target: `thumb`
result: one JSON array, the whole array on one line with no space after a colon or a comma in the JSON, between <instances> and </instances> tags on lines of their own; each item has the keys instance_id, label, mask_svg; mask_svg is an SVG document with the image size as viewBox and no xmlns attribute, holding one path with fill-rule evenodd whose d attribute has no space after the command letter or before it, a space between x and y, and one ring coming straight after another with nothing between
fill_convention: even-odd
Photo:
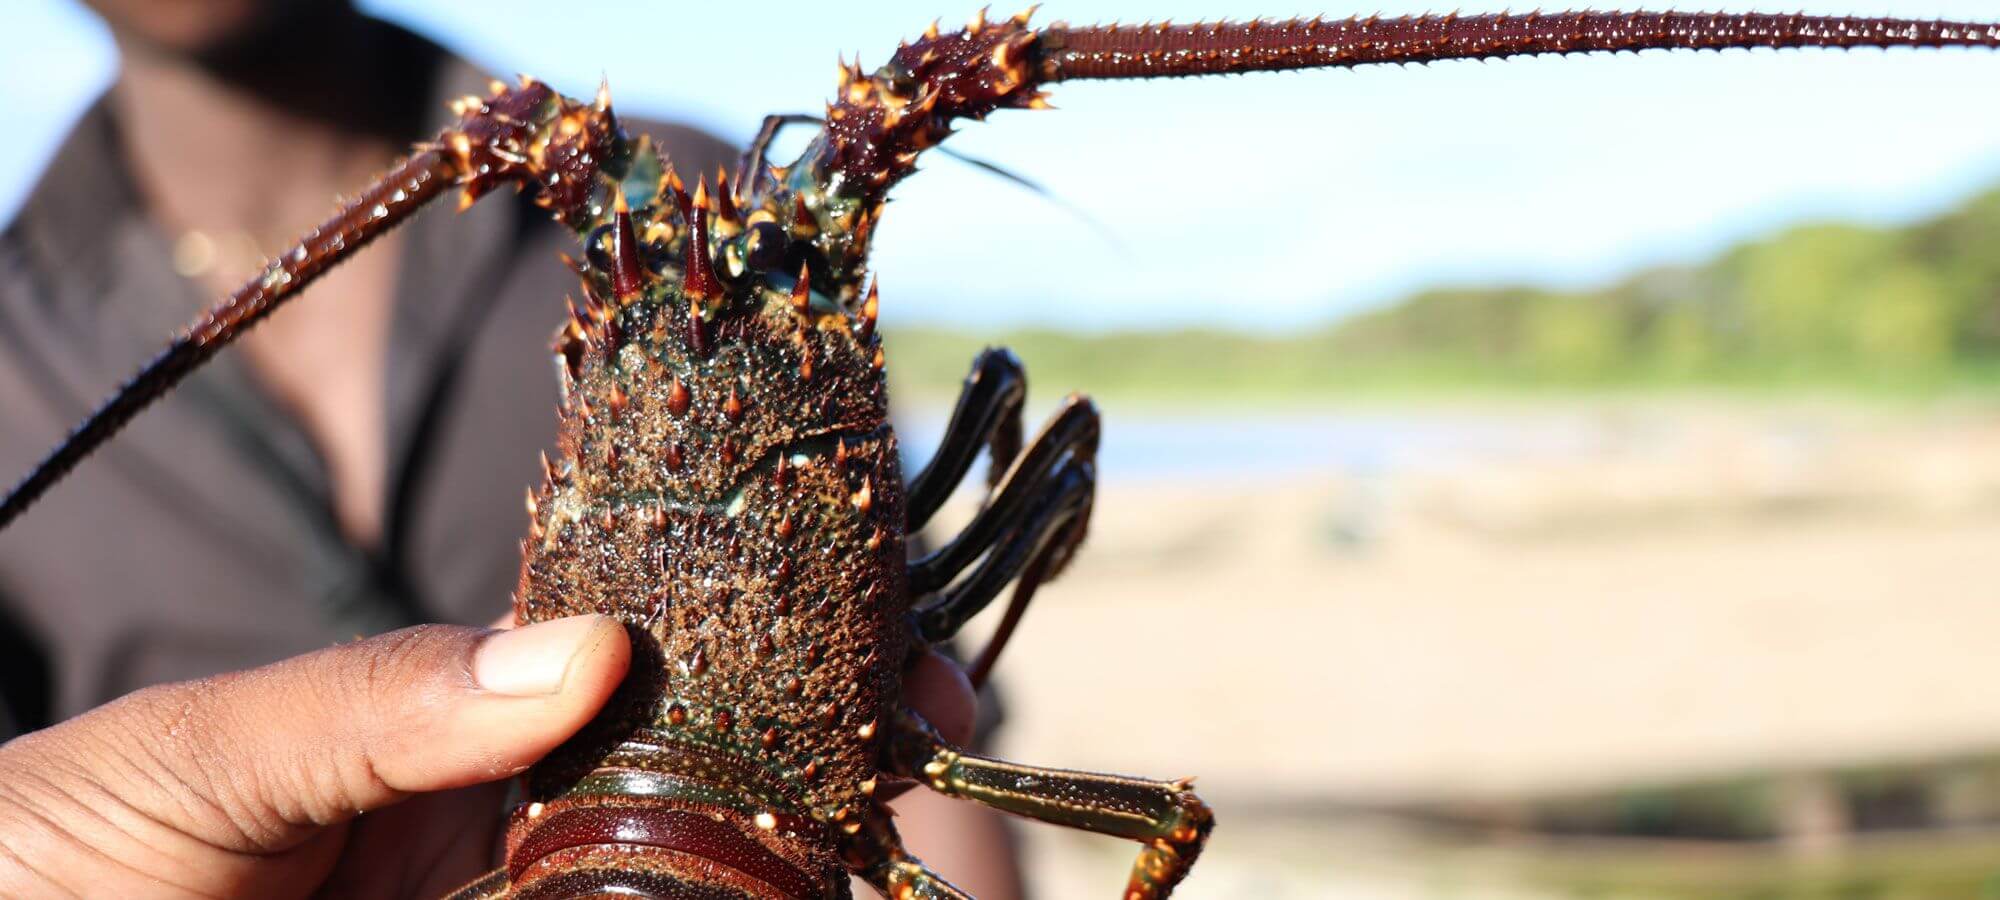
<instances>
[{"instance_id":1,"label":"thumb","mask_svg":"<svg viewBox=\"0 0 2000 900\"><path fill-rule=\"evenodd\" d=\"M415 794L490 781L519 773L582 726L608 698L629 665L629 644L621 624L605 616L580 616L509 631L425 625L347 644L250 671L144 690L75 719L0 748L0 772L13 769L27 753L43 781L55 776L71 796L93 794L222 851L263 855L292 848L326 826Z\"/></svg>"}]
</instances>

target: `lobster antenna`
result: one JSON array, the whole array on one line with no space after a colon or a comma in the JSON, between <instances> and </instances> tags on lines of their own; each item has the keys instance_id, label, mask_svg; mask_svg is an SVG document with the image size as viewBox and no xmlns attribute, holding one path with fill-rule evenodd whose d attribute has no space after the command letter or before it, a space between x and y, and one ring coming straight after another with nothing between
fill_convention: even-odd
<instances>
[{"instance_id":1,"label":"lobster antenna","mask_svg":"<svg viewBox=\"0 0 2000 900\"><path fill-rule=\"evenodd\" d=\"M1047 107L1043 86L1061 81L1168 77L1538 55L1673 49L1836 47L2000 47L2000 24L1833 16L1656 12L1587 12L1306 19L1074 27L1059 23L1037 31L1027 26L1030 12L991 22L981 13L959 32L941 32L934 26L915 41L903 43L873 75L864 75L857 64L843 64L821 136L803 160L817 170L819 180L872 206L913 169L918 155L949 137L956 121L984 118L998 109Z\"/></svg>"},{"instance_id":2,"label":"lobster antenna","mask_svg":"<svg viewBox=\"0 0 2000 900\"><path fill-rule=\"evenodd\" d=\"M462 120L370 184L364 191L198 319L100 405L0 500L0 529L7 527L86 457L119 432L132 419L238 337L306 289L326 271L454 187L463 188L461 209L497 185L512 181L535 186L537 202L568 222L579 217L591 198L599 165L612 162L625 150L604 96L589 107L563 100L544 84L526 79L515 89L495 81L490 98L470 96L455 102ZM580 127L553 127L566 119Z\"/></svg>"},{"instance_id":3,"label":"lobster antenna","mask_svg":"<svg viewBox=\"0 0 2000 900\"><path fill-rule=\"evenodd\" d=\"M2000 24L1862 17L1667 12L1539 12L1523 14L1451 15L1203 23L1073 28L1059 23L1041 31L1042 81L1166 77L1519 56L1671 49L2000 46Z\"/></svg>"},{"instance_id":4,"label":"lobster antenna","mask_svg":"<svg viewBox=\"0 0 2000 900\"><path fill-rule=\"evenodd\" d=\"M2000 24L1833 16L1652 12L1589 12L1305 19L1074 27L1059 23L1039 30L1028 27L1032 10L1004 20L988 20L983 11L959 31L941 31L936 25L898 48L873 75L843 62L822 131L778 189L812 194L821 213L815 240L828 262L826 284L846 297L856 292L867 268L868 240L889 191L912 172L919 155L950 137L956 122L981 119L1000 109L1047 107L1045 86L1071 80L1173 77L1462 59L1669 49L2000 46Z\"/></svg>"},{"instance_id":5,"label":"lobster antenna","mask_svg":"<svg viewBox=\"0 0 2000 900\"><path fill-rule=\"evenodd\" d=\"M452 163L438 151L423 151L409 158L370 185L368 189L196 321L102 403L0 501L0 528L6 527L99 446L116 434L124 425L244 332L293 298L336 263L401 222L451 186Z\"/></svg>"},{"instance_id":6,"label":"lobster antenna","mask_svg":"<svg viewBox=\"0 0 2000 900\"><path fill-rule=\"evenodd\" d=\"M1066 213L1092 231L1109 246L1122 252L1128 250L1127 246L1111 228L1091 213L1035 180L983 158L959 152L948 146L940 146L936 149L940 154L999 178L1035 195Z\"/></svg>"}]
</instances>

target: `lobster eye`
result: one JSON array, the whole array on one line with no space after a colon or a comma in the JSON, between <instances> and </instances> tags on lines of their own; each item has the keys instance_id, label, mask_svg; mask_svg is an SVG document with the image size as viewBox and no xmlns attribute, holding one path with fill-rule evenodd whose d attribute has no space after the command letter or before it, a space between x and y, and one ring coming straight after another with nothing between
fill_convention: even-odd
<instances>
[{"instance_id":1,"label":"lobster eye","mask_svg":"<svg viewBox=\"0 0 2000 900\"><path fill-rule=\"evenodd\" d=\"M774 222L763 221L750 226L744 239L744 259L749 268L761 271L783 270L790 248L790 241L783 228Z\"/></svg>"},{"instance_id":2,"label":"lobster eye","mask_svg":"<svg viewBox=\"0 0 2000 900\"><path fill-rule=\"evenodd\" d=\"M612 225L606 224L595 228L588 234L583 243L585 260L594 271L609 273L615 270L615 261L612 256L612 251L614 238Z\"/></svg>"}]
</instances>

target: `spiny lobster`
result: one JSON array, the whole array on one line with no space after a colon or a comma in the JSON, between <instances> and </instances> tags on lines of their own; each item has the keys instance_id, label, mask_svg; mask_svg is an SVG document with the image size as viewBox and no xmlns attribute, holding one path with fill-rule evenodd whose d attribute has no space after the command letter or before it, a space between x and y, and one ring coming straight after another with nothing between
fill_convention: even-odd
<instances>
[{"instance_id":1,"label":"spiny lobster","mask_svg":"<svg viewBox=\"0 0 2000 900\"><path fill-rule=\"evenodd\" d=\"M916 652L951 635L1011 583L1016 586L998 634L971 667L983 679L1037 586L1061 571L1083 538L1094 494L1098 412L1076 395L1023 447L1024 371L1004 349L978 358L933 460L905 486L888 417L876 290L866 284L871 238L889 191L960 120L1045 104L1041 87L1057 82L1656 48L2000 45L2000 25L1834 17L1652 13L1513 14L1030 29L1027 14L946 33L934 26L870 75L846 64L816 137L792 166L769 166L763 151L787 117L771 117L737 170L688 188L667 160L621 131L606 94L578 103L531 79L458 102L459 122L416 151L193 326L86 420L0 504L2 527L140 410L338 261L455 187L466 205L502 184L522 189L582 238L581 293L553 342L563 392L559 455L527 502L530 518L515 612L526 623L594 610L626 621L640 661L602 716L531 770L508 831L506 864L455 897L820 898L846 896L849 871L896 899L965 897L903 850L876 789L885 773L1024 816L1142 842L1125 894L1131 900L1166 897L1191 869L1213 821L1188 784L1027 767L950 747L899 699L900 676ZM987 500L958 537L906 564L904 536L930 519L985 447L996 473Z\"/></svg>"}]
</instances>

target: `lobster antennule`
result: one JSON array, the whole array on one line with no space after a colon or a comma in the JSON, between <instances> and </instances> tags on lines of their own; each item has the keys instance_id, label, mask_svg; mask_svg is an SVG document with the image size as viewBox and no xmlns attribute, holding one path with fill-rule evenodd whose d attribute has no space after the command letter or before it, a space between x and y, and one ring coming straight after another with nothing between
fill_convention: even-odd
<instances>
[{"instance_id":1,"label":"lobster antennule","mask_svg":"<svg viewBox=\"0 0 2000 900\"><path fill-rule=\"evenodd\" d=\"M1557 14L1439 15L1245 21L1075 28L1058 24L1040 31L1043 81L1166 77L1536 55L1675 49L1850 47L2000 47L2000 24L1862 17L1670 12L1570 12Z\"/></svg>"}]
</instances>

